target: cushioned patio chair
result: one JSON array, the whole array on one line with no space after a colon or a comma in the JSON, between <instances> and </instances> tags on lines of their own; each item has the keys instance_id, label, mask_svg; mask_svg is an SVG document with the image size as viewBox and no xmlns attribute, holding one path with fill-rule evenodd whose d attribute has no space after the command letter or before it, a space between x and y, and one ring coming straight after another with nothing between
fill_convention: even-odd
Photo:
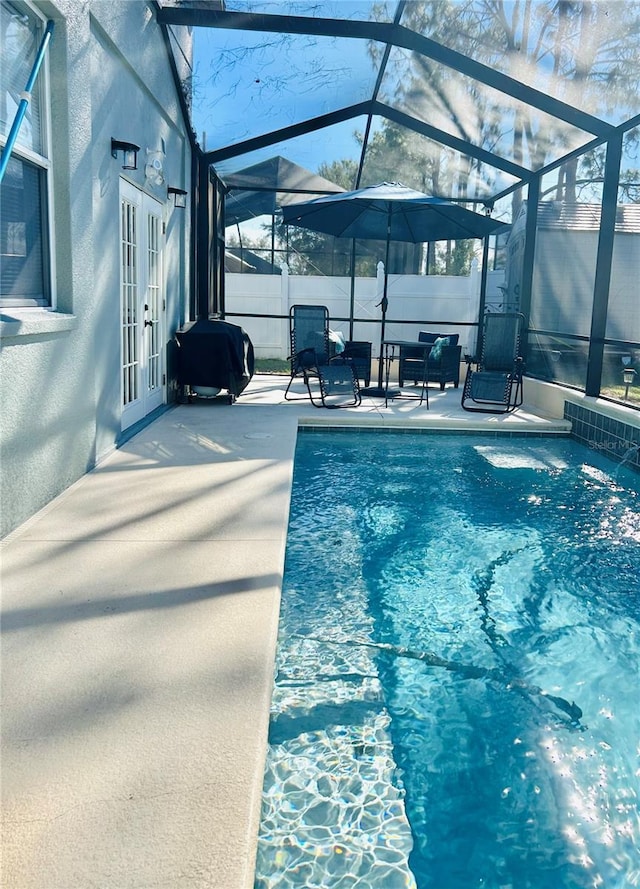
<instances>
[{"instance_id":1,"label":"cushioned patio chair","mask_svg":"<svg viewBox=\"0 0 640 889\"><path fill-rule=\"evenodd\" d=\"M447 382L452 382L458 389L460 375L461 347L458 343L459 334L441 334L421 331L418 336L418 341L422 343L432 343L432 348L427 360L425 381L425 366L423 349L406 345L400 346L400 357L398 374L399 386L403 387L406 380L412 380L416 386L418 382L437 382L443 391Z\"/></svg>"},{"instance_id":2,"label":"cushioned patio chair","mask_svg":"<svg viewBox=\"0 0 640 889\"><path fill-rule=\"evenodd\" d=\"M523 378L524 368L520 350L520 342L524 316L519 313L487 313L484 318L481 355L477 361L469 357L467 361L467 368L461 402L464 410L489 413L506 413L514 410L523 403ZM477 370L472 370L472 363L477 363Z\"/></svg>"},{"instance_id":3,"label":"cushioned patio chair","mask_svg":"<svg viewBox=\"0 0 640 889\"><path fill-rule=\"evenodd\" d=\"M289 316L290 336L290 379L284 394L285 400L296 400L306 396L290 396L289 392L292 382L297 378L302 378L309 393L308 377L317 377L317 367L329 364L330 351L329 332L329 314L326 306L316 305L293 305L290 310Z\"/></svg>"},{"instance_id":4,"label":"cushioned patio chair","mask_svg":"<svg viewBox=\"0 0 640 889\"><path fill-rule=\"evenodd\" d=\"M342 358L351 360L356 378L363 381L365 387L370 386L371 372L371 357L372 347L371 342L346 340L345 348L341 356Z\"/></svg>"}]
</instances>

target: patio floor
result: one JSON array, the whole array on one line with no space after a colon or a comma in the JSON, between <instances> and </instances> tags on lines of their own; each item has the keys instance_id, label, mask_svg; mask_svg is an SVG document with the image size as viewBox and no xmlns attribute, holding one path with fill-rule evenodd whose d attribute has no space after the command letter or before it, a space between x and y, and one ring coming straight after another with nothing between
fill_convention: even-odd
<instances>
[{"instance_id":1,"label":"patio floor","mask_svg":"<svg viewBox=\"0 0 640 889\"><path fill-rule=\"evenodd\" d=\"M315 410L307 400L283 402L286 376L257 376L234 406L203 400L171 408L2 543L2 702L3 886L7 889L140 889L144 887L251 889L252 881L296 431L299 423L418 426L541 432L565 431L569 424L540 417L525 407L510 416L472 415L460 410L460 390L430 388L430 409L408 400L389 404L364 398L362 407L337 411Z\"/></svg>"}]
</instances>

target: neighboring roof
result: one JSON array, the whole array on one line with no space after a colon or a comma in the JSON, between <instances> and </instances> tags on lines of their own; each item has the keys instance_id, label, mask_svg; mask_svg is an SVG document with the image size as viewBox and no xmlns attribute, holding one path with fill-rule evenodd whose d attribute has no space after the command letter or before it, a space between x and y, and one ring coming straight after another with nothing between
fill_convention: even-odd
<instances>
[{"instance_id":1,"label":"neighboring roof","mask_svg":"<svg viewBox=\"0 0 640 889\"><path fill-rule=\"evenodd\" d=\"M279 207L315 197L345 191L340 186L280 156L276 156L265 161L229 175L223 180L228 189L226 200L225 213L226 226L234 225L240 222L266 214L272 215Z\"/></svg>"},{"instance_id":2,"label":"neighboring roof","mask_svg":"<svg viewBox=\"0 0 640 889\"><path fill-rule=\"evenodd\" d=\"M230 272L253 274L257 273L266 274L272 274L276 275L281 274L281 270L280 266L272 264L250 250L232 246L227 246L225 252L225 271Z\"/></svg>"},{"instance_id":3,"label":"neighboring roof","mask_svg":"<svg viewBox=\"0 0 640 889\"><path fill-rule=\"evenodd\" d=\"M538 227L547 230L568 230L598 232L600 230L601 204L555 202L540 202L538 209ZM629 233L640 233L640 205L634 204L625 204L617 206L616 213L616 232Z\"/></svg>"}]
</instances>

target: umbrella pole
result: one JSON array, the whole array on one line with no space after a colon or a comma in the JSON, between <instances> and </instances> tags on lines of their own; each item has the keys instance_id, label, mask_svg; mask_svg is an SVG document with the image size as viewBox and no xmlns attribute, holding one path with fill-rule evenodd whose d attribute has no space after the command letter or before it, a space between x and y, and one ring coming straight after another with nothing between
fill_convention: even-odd
<instances>
[{"instance_id":1,"label":"umbrella pole","mask_svg":"<svg viewBox=\"0 0 640 889\"><path fill-rule=\"evenodd\" d=\"M385 255L385 263L383 289L383 296L381 302L381 327L378 374L378 390L383 391L383 348L385 330L386 314L388 306L388 298L387 294L388 286L388 270L390 249L391 227L391 207L389 203L387 211L387 233Z\"/></svg>"},{"instance_id":2,"label":"umbrella pole","mask_svg":"<svg viewBox=\"0 0 640 889\"><path fill-rule=\"evenodd\" d=\"M388 286L388 272L391 232L391 208L390 204L388 209L387 230L383 291L383 295L380 303L381 309L381 327L380 342L378 362L378 381L377 386L366 387L361 390L361 394L373 397L390 398L398 394L399 390L388 390L383 384L384 346L384 342L386 315L388 304L388 298L387 294Z\"/></svg>"},{"instance_id":3,"label":"umbrella pole","mask_svg":"<svg viewBox=\"0 0 640 889\"><path fill-rule=\"evenodd\" d=\"M353 340L354 330L355 298L355 277L356 255L356 241L353 237L351 252L350 299L349 322L349 340Z\"/></svg>"}]
</instances>

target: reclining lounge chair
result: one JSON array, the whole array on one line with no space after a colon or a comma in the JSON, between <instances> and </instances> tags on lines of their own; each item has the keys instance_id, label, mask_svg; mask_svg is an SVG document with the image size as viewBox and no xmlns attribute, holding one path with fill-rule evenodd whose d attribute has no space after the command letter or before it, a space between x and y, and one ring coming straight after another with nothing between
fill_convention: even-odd
<instances>
[{"instance_id":1,"label":"reclining lounge chair","mask_svg":"<svg viewBox=\"0 0 640 889\"><path fill-rule=\"evenodd\" d=\"M290 334L290 379L284 394L285 400L296 400L304 396L290 396L289 391L294 379L302 377L310 396L309 383L309 376L317 376L317 367L328 364L330 352L329 337L329 314L326 306L314 305L293 305L290 310L289 316Z\"/></svg>"},{"instance_id":2,"label":"reclining lounge chair","mask_svg":"<svg viewBox=\"0 0 640 889\"><path fill-rule=\"evenodd\" d=\"M307 381L307 386L312 403L317 407L338 408L357 406L361 403L361 398L356 370L352 360L339 356L326 365L319 365L317 369L317 376L320 395L319 402L314 396L311 384Z\"/></svg>"},{"instance_id":3,"label":"reclining lounge chair","mask_svg":"<svg viewBox=\"0 0 640 889\"><path fill-rule=\"evenodd\" d=\"M290 311L291 376L284 395L286 400L297 400L305 396L290 396L289 391L294 379L301 376L312 404L317 407L339 408L359 405L361 400L358 381L360 369L365 377L369 369L355 364L356 360L362 363L362 351L355 348L348 354L347 348L342 355L334 356L330 337L328 309L324 306L314 305L293 305ZM362 347L370 344L352 343L351 347ZM312 379L317 381L317 387L310 384ZM316 396L312 388L316 388Z\"/></svg>"},{"instance_id":4,"label":"reclining lounge chair","mask_svg":"<svg viewBox=\"0 0 640 889\"><path fill-rule=\"evenodd\" d=\"M477 362L471 358L467 358L467 368L461 402L461 406L468 411L491 413L506 413L514 410L523 403L523 378L524 368L520 350L520 340L524 316L518 313L487 313L484 319L481 354L476 370L472 370L472 364Z\"/></svg>"}]
</instances>

